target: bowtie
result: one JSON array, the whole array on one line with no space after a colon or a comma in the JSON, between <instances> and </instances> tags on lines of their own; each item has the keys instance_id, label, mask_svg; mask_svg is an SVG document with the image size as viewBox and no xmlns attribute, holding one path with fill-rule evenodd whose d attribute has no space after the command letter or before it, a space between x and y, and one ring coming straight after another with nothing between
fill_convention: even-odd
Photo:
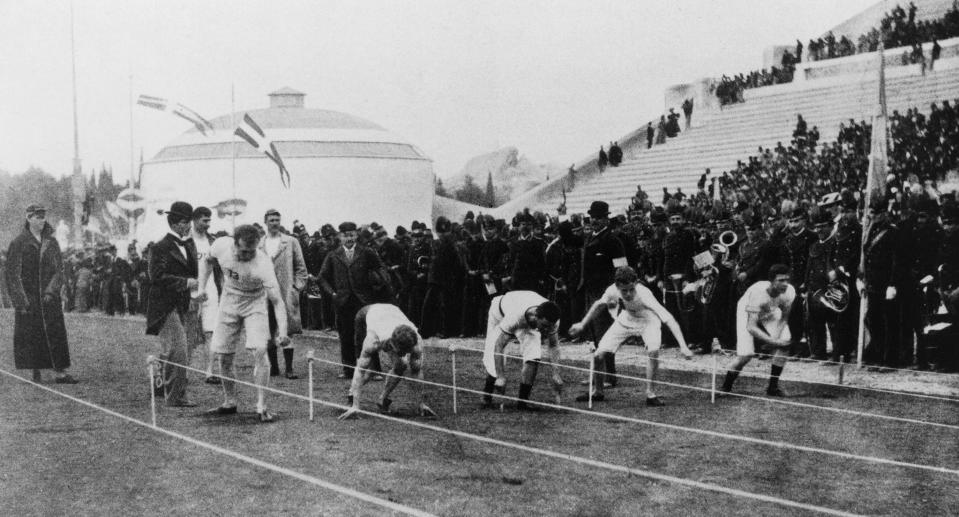
<instances>
[{"instance_id":1,"label":"bowtie","mask_svg":"<svg viewBox=\"0 0 959 517\"><path fill-rule=\"evenodd\" d=\"M192 237L188 237L185 239L180 238L176 237L171 234L170 236L178 246L185 247L188 241L189 243L192 239Z\"/></svg>"}]
</instances>

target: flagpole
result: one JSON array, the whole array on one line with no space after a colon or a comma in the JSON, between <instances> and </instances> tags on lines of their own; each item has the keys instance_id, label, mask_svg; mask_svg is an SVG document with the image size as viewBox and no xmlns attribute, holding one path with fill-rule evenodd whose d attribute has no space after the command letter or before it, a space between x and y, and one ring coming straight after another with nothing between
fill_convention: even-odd
<instances>
[{"instance_id":1,"label":"flagpole","mask_svg":"<svg viewBox=\"0 0 959 517\"><path fill-rule=\"evenodd\" d=\"M887 112L885 84L884 39L885 34L880 34L880 40L878 50L878 114L873 119L868 171L864 199L864 207L862 221L862 233L860 267L860 271L865 272L865 246L868 239L872 218L870 214L870 208L876 196L884 194L880 191L883 187L888 170L888 127L886 119ZM866 343L865 317L868 310L869 296L864 292L860 304L857 365L861 369L863 365L863 354Z\"/></svg>"},{"instance_id":2,"label":"flagpole","mask_svg":"<svg viewBox=\"0 0 959 517\"><path fill-rule=\"evenodd\" d=\"M83 203L86 197L86 183L82 171L79 149L78 122L76 68L75 33L75 26L74 5L72 0L70 5L71 39L72 95L74 142L73 170L71 179L72 185L74 220L74 243L79 247L83 247L85 236L85 230L82 224L83 208Z\"/></svg>"},{"instance_id":3,"label":"flagpole","mask_svg":"<svg viewBox=\"0 0 959 517\"><path fill-rule=\"evenodd\" d=\"M237 198L236 189L236 154L237 150L236 143L236 136L234 131L231 134L232 159L231 161L232 197L234 203ZM231 81L231 128L236 129L235 112L235 84ZM235 230L236 224L236 211L235 206L231 210L232 229Z\"/></svg>"},{"instance_id":4,"label":"flagpole","mask_svg":"<svg viewBox=\"0 0 959 517\"><path fill-rule=\"evenodd\" d=\"M136 188L136 175L134 145L134 111L133 88L132 82L133 78L133 74L129 74L129 124L130 146L130 188Z\"/></svg>"}]
</instances>

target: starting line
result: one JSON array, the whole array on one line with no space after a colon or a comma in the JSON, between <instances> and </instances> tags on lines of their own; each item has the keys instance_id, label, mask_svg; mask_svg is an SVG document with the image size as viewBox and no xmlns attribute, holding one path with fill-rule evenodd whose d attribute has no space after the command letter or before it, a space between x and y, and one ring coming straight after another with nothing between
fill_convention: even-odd
<instances>
[{"instance_id":1,"label":"starting line","mask_svg":"<svg viewBox=\"0 0 959 517\"><path fill-rule=\"evenodd\" d=\"M754 500L831 515L844 516L856 516L861 515L830 508L737 489L688 479L591 459L578 456L469 433L370 411L359 409L358 413L376 418L481 442L581 464L659 481L662 481ZM308 402L312 408L313 403L341 410L348 410L349 406L312 397L312 385L308 395L302 395L273 388L268 386L260 387L253 383L236 379L231 379L235 384L256 388ZM314 361L335 364L339 363L311 357L308 361L311 379ZM186 370L206 374L203 370L177 364L177 366ZM176 364L151 356L149 360L161 363ZM449 386L422 380L425 384L449 388ZM571 408L542 403L536 403L543 406L567 409ZM458 389L469 392L475 391L462 388ZM510 397L498 396L505 399L513 399ZM388 376L393 376L387 373L382 373ZM402 377L407 380L417 380Z\"/></svg>"}]
</instances>

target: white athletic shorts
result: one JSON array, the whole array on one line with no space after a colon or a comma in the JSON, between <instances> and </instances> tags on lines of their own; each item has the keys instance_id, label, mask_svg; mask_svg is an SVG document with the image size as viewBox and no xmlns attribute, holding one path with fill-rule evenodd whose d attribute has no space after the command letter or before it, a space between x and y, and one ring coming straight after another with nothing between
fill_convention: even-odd
<instances>
[{"instance_id":1,"label":"white athletic shorts","mask_svg":"<svg viewBox=\"0 0 959 517\"><path fill-rule=\"evenodd\" d=\"M489 375L496 377L495 362L495 343L503 332L498 327L502 317L496 304L491 304L486 334L483 361L484 367ZM535 361L542 358L542 340L540 332L536 330L520 329L513 336L519 344L520 354L524 362ZM511 349L509 343L502 353L509 355L517 355Z\"/></svg>"},{"instance_id":2,"label":"white athletic shorts","mask_svg":"<svg viewBox=\"0 0 959 517\"><path fill-rule=\"evenodd\" d=\"M641 337L647 350L651 352L660 350L662 342L662 333L660 324L649 324L638 327L626 327L617 320L613 322L601 339L598 345L595 353L615 353L629 337Z\"/></svg>"},{"instance_id":3,"label":"white athletic shorts","mask_svg":"<svg viewBox=\"0 0 959 517\"><path fill-rule=\"evenodd\" d=\"M265 312L255 312L242 317L238 314L221 312L216 327L213 332L211 347L212 352L221 354L236 353L242 333L245 329L246 337L245 349L255 351L259 349L266 350L268 341L270 337L268 317Z\"/></svg>"}]
</instances>

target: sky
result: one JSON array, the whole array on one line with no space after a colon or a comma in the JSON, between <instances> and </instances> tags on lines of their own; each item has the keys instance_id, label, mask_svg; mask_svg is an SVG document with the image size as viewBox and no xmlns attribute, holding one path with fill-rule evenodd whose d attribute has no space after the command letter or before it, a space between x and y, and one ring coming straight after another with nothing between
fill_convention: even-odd
<instances>
[{"instance_id":1,"label":"sky","mask_svg":"<svg viewBox=\"0 0 959 517\"><path fill-rule=\"evenodd\" d=\"M457 174L470 158L510 145L535 162L570 165L657 116L664 110L664 91L667 86L761 68L764 48L816 37L873 4L877 0L829 0L485 1L152 0L73 0L80 156L85 173L106 163L117 178L127 177L142 151L147 160L189 127L185 120L130 104L141 93L177 100L209 118L230 112L232 90L237 110L268 107L267 93L288 86L306 93L306 106L345 112L371 120L416 145L434 161L434 171L440 178ZM18 174L35 165L59 177L72 171L71 0L0 0L0 165L0 170Z\"/></svg>"}]
</instances>

